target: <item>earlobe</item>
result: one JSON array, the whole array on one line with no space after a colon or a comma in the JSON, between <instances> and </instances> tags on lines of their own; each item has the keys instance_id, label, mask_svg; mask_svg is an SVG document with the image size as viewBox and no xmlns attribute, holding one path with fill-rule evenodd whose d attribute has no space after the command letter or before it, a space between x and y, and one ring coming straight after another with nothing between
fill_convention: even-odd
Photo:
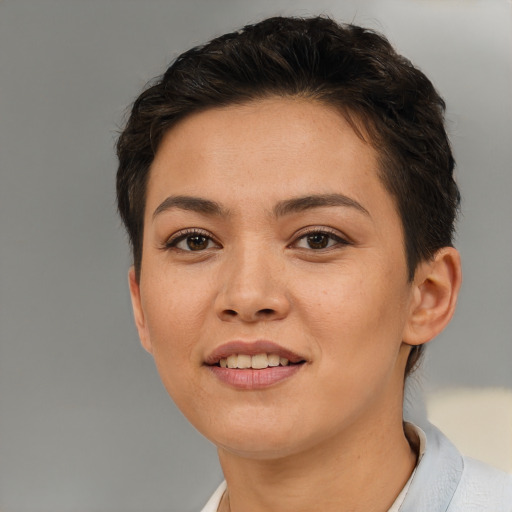
<instances>
[{"instance_id":1,"label":"earlobe","mask_svg":"<svg viewBox=\"0 0 512 512\"><path fill-rule=\"evenodd\" d=\"M148 352L152 354L152 348L142 305L140 290L140 285L137 279L134 267L132 266L129 270L128 276L131 299L135 323L142 346Z\"/></svg>"},{"instance_id":2,"label":"earlobe","mask_svg":"<svg viewBox=\"0 0 512 512\"><path fill-rule=\"evenodd\" d=\"M455 309L462 278L460 255L454 247L446 247L439 250L432 260L421 262L416 270L412 293L409 316L402 340L408 345L419 345L430 341L444 329L451 319Z\"/></svg>"}]
</instances>

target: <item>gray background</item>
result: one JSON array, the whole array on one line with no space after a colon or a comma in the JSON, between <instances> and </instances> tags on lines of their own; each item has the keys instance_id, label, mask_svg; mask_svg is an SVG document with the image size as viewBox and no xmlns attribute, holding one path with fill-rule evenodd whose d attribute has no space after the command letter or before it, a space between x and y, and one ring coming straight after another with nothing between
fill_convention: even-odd
<instances>
[{"instance_id":1,"label":"gray background","mask_svg":"<svg viewBox=\"0 0 512 512\"><path fill-rule=\"evenodd\" d=\"M0 509L4 512L197 511L221 478L214 448L190 428L164 392L150 358L141 350L131 318L126 273L130 261L125 237L115 213L113 144L126 107L149 79L161 72L178 53L213 36L269 15L325 13L381 30L433 80L449 104L448 121L458 165L458 177L464 200L457 244L463 253L465 281L458 311L447 332L431 344L425 367L415 378L410 400L414 414L422 415L422 392L453 386L512 388L512 308L512 229L511 121L512 109L512 4L504 0L383 1L197 0L182 1L78 0L0 0L0 214L1 218Z\"/></svg>"}]
</instances>

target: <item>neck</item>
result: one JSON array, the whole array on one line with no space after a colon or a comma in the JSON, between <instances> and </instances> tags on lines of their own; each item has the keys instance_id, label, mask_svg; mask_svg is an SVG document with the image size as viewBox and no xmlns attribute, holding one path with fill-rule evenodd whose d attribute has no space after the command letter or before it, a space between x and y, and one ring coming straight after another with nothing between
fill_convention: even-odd
<instances>
[{"instance_id":1,"label":"neck","mask_svg":"<svg viewBox=\"0 0 512 512\"><path fill-rule=\"evenodd\" d=\"M308 450L277 459L261 460L244 457L219 449L219 457L228 487L219 511L242 512L304 512L314 510L326 512L386 512L391 506L410 476L416 464L416 455L411 448L404 434L400 409L392 421L359 422Z\"/></svg>"}]
</instances>

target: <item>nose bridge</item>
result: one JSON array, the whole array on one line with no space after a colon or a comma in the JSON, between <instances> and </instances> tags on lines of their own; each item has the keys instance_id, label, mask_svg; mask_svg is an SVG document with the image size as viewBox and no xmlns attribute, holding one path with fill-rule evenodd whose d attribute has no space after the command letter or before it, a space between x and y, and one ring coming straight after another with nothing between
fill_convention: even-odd
<instances>
[{"instance_id":1,"label":"nose bridge","mask_svg":"<svg viewBox=\"0 0 512 512\"><path fill-rule=\"evenodd\" d=\"M224 320L236 318L245 321L255 321L260 319L281 318L288 313L289 306L282 278L282 265L279 255L270 247L254 236L252 239L241 240L231 248L225 260L221 278L222 282L217 299L217 312Z\"/></svg>"}]
</instances>

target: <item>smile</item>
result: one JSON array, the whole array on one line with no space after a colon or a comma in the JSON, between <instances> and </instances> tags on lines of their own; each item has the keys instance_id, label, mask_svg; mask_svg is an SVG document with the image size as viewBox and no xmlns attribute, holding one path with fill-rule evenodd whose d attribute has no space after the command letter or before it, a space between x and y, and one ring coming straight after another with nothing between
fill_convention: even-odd
<instances>
[{"instance_id":1,"label":"smile","mask_svg":"<svg viewBox=\"0 0 512 512\"><path fill-rule=\"evenodd\" d=\"M265 369L269 367L287 366L291 363L287 358L278 356L280 355L273 353L273 354L262 353L257 355L239 354L235 354L231 355L226 358L221 358L218 364L221 368L240 369Z\"/></svg>"},{"instance_id":2,"label":"smile","mask_svg":"<svg viewBox=\"0 0 512 512\"><path fill-rule=\"evenodd\" d=\"M205 359L204 363L209 366L214 366L233 369L263 369L271 367L287 366L291 364L306 362L307 358L271 341L265 340L246 341L236 340L220 345L210 353Z\"/></svg>"},{"instance_id":3,"label":"smile","mask_svg":"<svg viewBox=\"0 0 512 512\"><path fill-rule=\"evenodd\" d=\"M306 358L270 341L262 340L252 342L236 341L230 342L215 349L205 360L206 366L215 377L225 384L241 390L255 390L270 387L295 375L307 362Z\"/></svg>"}]
</instances>

